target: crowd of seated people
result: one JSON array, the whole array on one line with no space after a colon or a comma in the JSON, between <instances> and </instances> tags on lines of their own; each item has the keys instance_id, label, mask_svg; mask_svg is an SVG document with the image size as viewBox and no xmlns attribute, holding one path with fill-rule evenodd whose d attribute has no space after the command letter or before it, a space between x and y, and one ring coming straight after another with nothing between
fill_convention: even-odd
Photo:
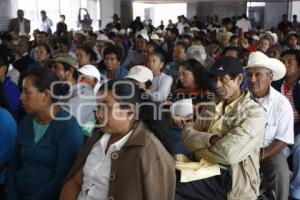
<instances>
[{"instance_id":1,"label":"crowd of seated people","mask_svg":"<svg viewBox=\"0 0 300 200\"><path fill-rule=\"evenodd\" d=\"M156 27L137 18L127 27L121 27L119 15L114 15L113 22L100 30L93 30L89 25L78 31L68 30L63 15L57 31L51 29L52 22L43 10L41 27L33 31L33 40L30 40L30 21L24 18L24 12L18 9L16 18L10 21L7 31L1 34L0 55L0 199L17 200L70 200L74 199L87 200L111 199L150 200L209 200L300 199L300 26L295 15L290 23L285 14L277 27L267 30L252 26L246 15L221 19L215 16L202 21L196 17L190 20L183 16L178 16L178 22ZM178 167L179 158L186 158L186 164L206 161L219 167L219 174L197 179L182 181L186 173Z\"/></svg>"}]
</instances>

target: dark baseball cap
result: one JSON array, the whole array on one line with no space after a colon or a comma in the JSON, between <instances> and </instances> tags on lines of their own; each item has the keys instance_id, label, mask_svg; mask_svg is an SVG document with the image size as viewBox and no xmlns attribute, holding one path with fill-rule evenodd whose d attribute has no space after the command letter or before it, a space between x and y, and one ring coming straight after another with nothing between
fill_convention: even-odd
<instances>
[{"instance_id":1,"label":"dark baseball cap","mask_svg":"<svg viewBox=\"0 0 300 200\"><path fill-rule=\"evenodd\" d=\"M228 56L225 56L215 63L212 66L209 71L209 74L216 76L223 76L227 74L228 75L233 75L241 73L243 73L243 65L241 61L237 58Z\"/></svg>"}]
</instances>

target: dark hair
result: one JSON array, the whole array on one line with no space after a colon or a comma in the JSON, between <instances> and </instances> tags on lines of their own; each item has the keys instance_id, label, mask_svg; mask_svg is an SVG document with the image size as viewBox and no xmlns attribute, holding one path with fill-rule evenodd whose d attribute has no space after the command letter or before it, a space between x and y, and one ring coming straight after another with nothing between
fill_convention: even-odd
<instances>
[{"instance_id":1,"label":"dark hair","mask_svg":"<svg viewBox=\"0 0 300 200\"><path fill-rule=\"evenodd\" d=\"M30 43L28 39L22 38L20 39L19 39L18 43L23 43L28 51L29 48L29 45Z\"/></svg>"},{"instance_id":2,"label":"dark hair","mask_svg":"<svg viewBox=\"0 0 300 200\"><path fill-rule=\"evenodd\" d=\"M143 39L147 44L148 42L143 36L139 34L139 35L136 36L136 40L138 38L139 39Z\"/></svg>"},{"instance_id":3,"label":"dark hair","mask_svg":"<svg viewBox=\"0 0 300 200\"><path fill-rule=\"evenodd\" d=\"M177 36L179 35L178 29L177 28L173 28L169 30L171 34L173 34Z\"/></svg>"},{"instance_id":4,"label":"dark hair","mask_svg":"<svg viewBox=\"0 0 300 200\"><path fill-rule=\"evenodd\" d=\"M4 33L0 35L0 39L3 41L13 41L13 37L8 33Z\"/></svg>"},{"instance_id":5,"label":"dark hair","mask_svg":"<svg viewBox=\"0 0 300 200\"><path fill-rule=\"evenodd\" d=\"M206 90L210 89L208 74L206 70L202 64L198 61L194 59L189 59L182 62L177 66L181 67L181 65L184 69L192 72L195 78L196 84L197 85L199 89Z\"/></svg>"},{"instance_id":6,"label":"dark hair","mask_svg":"<svg viewBox=\"0 0 300 200\"><path fill-rule=\"evenodd\" d=\"M71 65L67 63L63 62L57 62L63 65L65 73L67 71L71 71L73 68L72 76L74 80L77 80L79 78L79 74L78 70L77 70ZM55 62L53 62L52 65L53 66Z\"/></svg>"},{"instance_id":7,"label":"dark hair","mask_svg":"<svg viewBox=\"0 0 300 200\"><path fill-rule=\"evenodd\" d=\"M169 134L169 129L164 120L159 119L154 115L158 112L157 106L148 96L141 92L141 91L132 80L126 79L122 79L120 80L111 80L107 82L101 86L100 91L110 91L114 90L115 98L118 102L126 104L125 105L121 105L121 109L125 109L128 108L128 104L132 104L136 105L136 110L138 114L138 120L142 120L151 132L159 139L162 144L171 155L172 151L170 143ZM125 96L127 98L121 98Z\"/></svg>"},{"instance_id":8,"label":"dark hair","mask_svg":"<svg viewBox=\"0 0 300 200\"><path fill-rule=\"evenodd\" d=\"M110 45L106 47L103 52L104 57L109 54L115 54L117 58L118 61L121 61L122 59L122 49L119 47L114 45Z\"/></svg>"},{"instance_id":9,"label":"dark hair","mask_svg":"<svg viewBox=\"0 0 300 200\"><path fill-rule=\"evenodd\" d=\"M281 50L279 46L277 45L273 45L270 47L269 48L267 51L267 54L270 58L271 56L272 50L276 50L280 52L278 53L281 54Z\"/></svg>"},{"instance_id":10,"label":"dark hair","mask_svg":"<svg viewBox=\"0 0 300 200\"><path fill-rule=\"evenodd\" d=\"M247 15L245 13L244 15L243 13L242 18L248 19Z\"/></svg>"},{"instance_id":11,"label":"dark hair","mask_svg":"<svg viewBox=\"0 0 300 200\"><path fill-rule=\"evenodd\" d=\"M47 54L51 54L51 50L49 46L45 44L38 44L36 48L40 47L44 47L46 49L47 53Z\"/></svg>"},{"instance_id":12,"label":"dark hair","mask_svg":"<svg viewBox=\"0 0 300 200\"><path fill-rule=\"evenodd\" d=\"M290 54L295 56L298 66L300 66L300 50L292 49L288 49L290 50L286 50L282 52L281 57L281 58L286 55Z\"/></svg>"},{"instance_id":13,"label":"dark hair","mask_svg":"<svg viewBox=\"0 0 300 200\"><path fill-rule=\"evenodd\" d=\"M9 61L7 57L5 55L1 54L0 55L0 66L4 66L2 65L8 66L9 65Z\"/></svg>"},{"instance_id":14,"label":"dark hair","mask_svg":"<svg viewBox=\"0 0 300 200\"><path fill-rule=\"evenodd\" d=\"M287 40L288 40L292 37L296 37L298 40L299 37L297 33L289 33L287 36Z\"/></svg>"},{"instance_id":15,"label":"dark hair","mask_svg":"<svg viewBox=\"0 0 300 200\"><path fill-rule=\"evenodd\" d=\"M38 34L39 35L43 35L47 37L48 37L48 33L44 31L38 31L37 35Z\"/></svg>"},{"instance_id":16,"label":"dark hair","mask_svg":"<svg viewBox=\"0 0 300 200\"><path fill-rule=\"evenodd\" d=\"M232 40L237 39L238 39L238 36L236 35L232 35L230 38L230 42L232 42Z\"/></svg>"},{"instance_id":17,"label":"dark hair","mask_svg":"<svg viewBox=\"0 0 300 200\"><path fill-rule=\"evenodd\" d=\"M225 55L227 51L236 51L237 53L238 58L241 58L241 52L242 54L241 49L242 48L230 46L229 47L225 47L222 52L223 57Z\"/></svg>"},{"instance_id":18,"label":"dark hair","mask_svg":"<svg viewBox=\"0 0 300 200\"><path fill-rule=\"evenodd\" d=\"M181 42L177 42L175 45L175 46L179 46L184 49L185 53L187 52L188 47L185 43Z\"/></svg>"},{"instance_id":19,"label":"dark hair","mask_svg":"<svg viewBox=\"0 0 300 200\"><path fill-rule=\"evenodd\" d=\"M205 46L206 46L208 42L206 38L205 37L201 35L202 36L195 36L193 39L193 41L200 41L204 47Z\"/></svg>"},{"instance_id":20,"label":"dark hair","mask_svg":"<svg viewBox=\"0 0 300 200\"><path fill-rule=\"evenodd\" d=\"M88 55L90 55L90 60L93 62L97 61L98 57L97 59L97 55L94 50L90 47L86 45L84 45L79 47L76 49L80 49L82 50Z\"/></svg>"},{"instance_id":21,"label":"dark hair","mask_svg":"<svg viewBox=\"0 0 300 200\"><path fill-rule=\"evenodd\" d=\"M157 43L155 43L152 39L151 41L147 43L147 45L153 47L155 51L156 50L158 49L158 47Z\"/></svg>"},{"instance_id":22,"label":"dark hair","mask_svg":"<svg viewBox=\"0 0 300 200\"><path fill-rule=\"evenodd\" d=\"M38 92L42 92L46 90L50 90L52 95L51 94L52 103L59 101L59 100L60 99L55 97L62 96L63 96L67 94L70 88L68 84L58 83L59 80L57 76L50 68L38 66L24 73L23 80L27 77L32 77L34 86L40 91Z\"/></svg>"},{"instance_id":23,"label":"dark hair","mask_svg":"<svg viewBox=\"0 0 300 200\"><path fill-rule=\"evenodd\" d=\"M93 33L95 32L90 31L89 30L88 35L91 36L96 39L97 38L97 34Z\"/></svg>"},{"instance_id":24,"label":"dark hair","mask_svg":"<svg viewBox=\"0 0 300 200\"><path fill-rule=\"evenodd\" d=\"M4 67L8 67L7 68L5 72L5 76L7 74L9 67L9 60L6 58L7 57L2 54L0 54L0 68L6 66Z\"/></svg>"},{"instance_id":25,"label":"dark hair","mask_svg":"<svg viewBox=\"0 0 300 200\"><path fill-rule=\"evenodd\" d=\"M166 61L166 53L162 50L158 50L160 49L156 50L149 55L154 55L158 57L159 57L159 58L162 63L165 63Z\"/></svg>"},{"instance_id":26,"label":"dark hair","mask_svg":"<svg viewBox=\"0 0 300 200\"><path fill-rule=\"evenodd\" d=\"M231 18L224 18L223 21L223 25L225 26L230 23L234 23L233 22Z\"/></svg>"},{"instance_id":27,"label":"dark hair","mask_svg":"<svg viewBox=\"0 0 300 200\"><path fill-rule=\"evenodd\" d=\"M14 116L14 114L10 105L4 92L4 88L2 83L0 81L0 107L1 107L7 110Z\"/></svg>"},{"instance_id":28,"label":"dark hair","mask_svg":"<svg viewBox=\"0 0 300 200\"><path fill-rule=\"evenodd\" d=\"M68 47L69 49L70 47L70 43L68 39L69 38L64 37L60 37L57 39L57 43L60 43Z\"/></svg>"},{"instance_id":29,"label":"dark hair","mask_svg":"<svg viewBox=\"0 0 300 200\"><path fill-rule=\"evenodd\" d=\"M41 10L40 13L41 14L42 14L46 15L46 11L45 10Z\"/></svg>"},{"instance_id":30,"label":"dark hair","mask_svg":"<svg viewBox=\"0 0 300 200\"><path fill-rule=\"evenodd\" d=\"M193 36L192 35L184 34L181 36L181 40L185 39L189 39L187 40L191 41L193 40Z\"/></svg>"},{"instance_id":31,"label":"dark hair","mask_svg":"<svg viewBox=\"0 0 300 200\"><path fill-rule=\"evenodd\" d=\"M65 15L60 15L61 18L62 16L65 20Z\"/></svg>"}]
</instances>

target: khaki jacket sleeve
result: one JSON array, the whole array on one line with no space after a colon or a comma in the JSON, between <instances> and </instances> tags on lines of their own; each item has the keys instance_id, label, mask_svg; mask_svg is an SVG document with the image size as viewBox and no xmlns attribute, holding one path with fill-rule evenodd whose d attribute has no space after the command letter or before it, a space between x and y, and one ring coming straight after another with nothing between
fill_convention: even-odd
<instances>
[{"instance_id":1,"label":"khaki jacket sleeve","mask_svg":"<svg viewBox=\"0 0 300 200\"><path fill-rule=\"evenodd\" d=\"M222 164L227 165L231 165L236 164L240 162L246 158L251 152L260 147L261 142L265 131L266 121L266 112L262 109L257 109L253 108L247 115L235 128L231 130L227 133L219 140L212 146L199 151L195 152L197 158L203 158L213 162Z\"/></svg>"},{"instance_id":2,"label":"khaki jacket sleeve","mask_svg":"<svg viewBox=\"0 0 300 200\"><path fill-rule=\"evenodd\" d=\"M214 135L206 132L199 131L201 130L201 121L197 119L196 118L195 122L186 124L182 131L182 140L183 144L189 151L194 152L211 146L211 144L209 142L211 136L213 136ZM199 127L198 129L195 127Z\"/></svg>"}]
</instances>

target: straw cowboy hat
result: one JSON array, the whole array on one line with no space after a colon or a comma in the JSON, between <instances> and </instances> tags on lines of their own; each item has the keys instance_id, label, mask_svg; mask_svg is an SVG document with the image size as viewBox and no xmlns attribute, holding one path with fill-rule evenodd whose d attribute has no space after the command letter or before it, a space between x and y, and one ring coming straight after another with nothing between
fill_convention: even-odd
<instances>
[{"instance_id":1,"label":"straw cowboy hat","mask_svg":"<svg viewBox=\"0 0 300 200\"><path fill-rule=\"evenodd\" d=\"M96 41L104 41L102 42L108 43L114 45L115 45L115 42L109 39L106 35L102 34L98 34L97 37Z\"/></svg>"},{"instance_id":2,"label":"straw cowboy hat","mask_svg":"<svg viewBox=\"0 0 300 200\"><path fill-rule=\"evenodd\" d=\"M221 42L223 38L227 38L229 41L230 38L233 34L231 32L225 31L220 31L217 35L217 39L220 43Z\"/></svg>"},{"instance_id":3,"label":"straw cowboy hat","mask_svg":"<svg viewBox=\"0 0 300 200\"><path fill-rule=\"evenodd\" d=\"M263 35L266 36L270 35L273 41L273 44L276 44L278 41L278 37L276 33L272 33L271 31L268 31Z\"/></svg>"},{"instance_id":4,"label":"straw cowboy hat","mask_svg":"<svg viewBox=\"0 0 300 200\"><path fill-rule=\"evenodd\" d=\"M272 71L273 75L273 81L279 80L283 78L285 76L286 70L285 65L279 60L274 58L270 58L263 53L258 51L256 52L254 52L250 53L248 62L248 66L245 67L246 69L256 67L261 67L266 68Z\"/></svg>"}]
</instances>

